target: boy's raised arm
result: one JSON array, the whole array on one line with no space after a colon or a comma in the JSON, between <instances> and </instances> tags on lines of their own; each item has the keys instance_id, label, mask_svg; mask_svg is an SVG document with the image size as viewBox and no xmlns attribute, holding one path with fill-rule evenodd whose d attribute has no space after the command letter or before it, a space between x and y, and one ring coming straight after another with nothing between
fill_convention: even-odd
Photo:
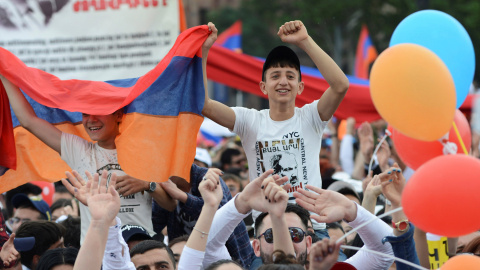
<instances>
[{"instance_id":1,"label":"boy's raised arm","mask_svg":"<svg viewBox=\"0 0 480 270\"><path fill-rule=\"evenodd\" d=\"M207 39L204 43L202 47L202 64L203 78L205 90L205 99L204 106L202 112L205 116L217 123L232 130L233 130L235 122L235 114L233 110L229 107L217 101L210 99L208 95L207 73L206 72L207 59L208 53L211 47L217 38L218 31L213 23L209 22L208 26L211 33Z\"/></svg>"},{"instance_id":2,"label":"boy's raised arm","mask_svg":"<svg viewBox=\"0 0 480 270\"><path fill-rule=\"evenodd\" d=\"M50 147L59 153L61 152L61 135L63 133L52 124L38 117L35 113L32 107L21 92L19 88L11 83L8 79L1 75L0 74L0 79L5 87L8 98L13 110L21 125Z\"/></svg>"},{"instance_id":3,"label":"boy's raised arm","mask_svg":"<svg viewBox=\"0 0 480 270\"><path fill-rule=\"evenodd\" d=\"M288 22L281 26L277 34L283 42L294 44L306 52L315 64L322 75L329 84L330 86L323 94L318 103L318 110L320 117L323 121L329 120L338 107L340 103L343 99L349 87L349 81L343 72L328 54L323 51L308 34L306 28L301 21L294 21Z\"/></svg>"}]
</instances>

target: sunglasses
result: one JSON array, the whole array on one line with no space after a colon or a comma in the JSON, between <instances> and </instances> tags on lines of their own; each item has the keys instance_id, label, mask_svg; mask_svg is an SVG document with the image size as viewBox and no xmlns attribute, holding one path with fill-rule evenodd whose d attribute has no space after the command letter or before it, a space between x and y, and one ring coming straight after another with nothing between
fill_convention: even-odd
<instances>
[{"instance_id":1,"label":"sunglasses","mask_svg":"<svg viewBox=\"0 0 480 270\"><path fill-rule=\"evenodd\" d=\"M296 227L289 227L290 237L291 235L292 242L297 243L298 243L302 242L306 234L307 233L300 228ZM256 238L260 239L263 235L265 237L265 241L270 244L274 243L273 242L273 235L272 228L270 228Z\"/></svg>"}]
</instances>

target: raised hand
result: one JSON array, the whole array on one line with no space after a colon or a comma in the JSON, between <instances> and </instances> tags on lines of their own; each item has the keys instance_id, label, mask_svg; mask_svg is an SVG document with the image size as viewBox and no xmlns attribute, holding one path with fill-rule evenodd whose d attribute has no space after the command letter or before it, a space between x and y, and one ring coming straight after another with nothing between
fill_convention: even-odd
<instances>
[{"instance_id":1,"label":"raised hand","mask_svg":"<svg viewBox=\"0 0 480 270\"><path fill-rule=\"evenodd\" d=\"M15 233L12 233L10 237L4 244L1 250L0 251L0 257L5 267L9 267L11 263L15 261L20 259L20 253L15 249L14 245Z\"/></svg>"},{"instance_id":2,"label":"raised hand","mask_svg":"<svg viewBox=\"0 0 480 270\"><path fill-rule=\"evenodd\" d=\"M83 179L77 171L73 170L72 173L66 171L65 173L69 181L68 182L65 178L61 179L62 183L73 196L84 205L88 206L86 194L88 189L90 188L89 186L94 179L94 177L87 171L85 172L88 179L88 183ZM97 180L98 182L98 174L96 174Z\"/></svg>"},{"instance_id":3,"label":"raised hand","mask_svg":"<svg viewBox=\"0 0 480 270\"><path fill-rule=\"evenodd\" d=\"M378 160L379 164L381 170L384 171L388 170L389 166L388 161L391 155L391 152L390 147L385 139L380 147L376 155L377 155Z\"/></svg>"},{"instance_id":4,"label":"raised hand","mask_svg":"<svg viewBox=\"0 0 480 270\"><path fill-rule=\"evenodd\" d=\"M277 184L276 183L274 177L267 177L262 183L261 189L263 190L263 194L265 197L265 201L263 205L266 208L270 215L276 216L278 217L282 216L285 212L289 197L285 189ZM266 203L268 200L268 204Z\"/></svg>"},{"instance_id":5,"label":"raised hand","mask_svg":"<svg viewBox=\"0 0 480 270\"><path fill-rule=\"evenodd\" d=\"M298 45L303 41L308 39L309 36L307 31L306 28L301 21L297 20L293 21L287 22L284 25L280 26L279 30L277 34L280 38L281 38L282 42Z\"/></svg>"},{"instance_id":6,"label":"raised hand","mask_svg":"<svg viewBox=\"0 0 480 270\"><path fill-rule=\"evenodd\" d=\"M335 222L344 219L348 222L355 220L356 216L356 204L343 195L337 192L328 190L324 190L314 186L307 185L306 188L313 191L308 191L303 189L299 189L294 194L297 204L309 211L314 212L318 215L313 215L310 217L321 223L326 223Z\"/></svg>"},{"instance_id":7,"label":"raised hand","mask_svg":"<svg viewBox=\"0 0 480 270\"><path fill-rule=\"evenodd\" d=\"M237 209L240 213L246 213L253 209L262 212L268 212L268 196L265 200L265 194L261 187L264 180L271 177L276 184L280 185L288 181L288 177L286 176L281 178L277 175L270 176L273 172L273 168L265 172L257 178L249 183L244 189L237 197L235 201L235 205ZM291 187L291 184L287 184L282 188L287 189Z\"/></svg>"},{"instance_id":8,"label":"raised hand","mask_svg":"<svg viewBox=\"0 0 480 270\"><path fill-rule=\"evenodd\" d=\"M117 174L113 173L108 187L107 189L107 183L108 173L105 171L103 171L100 182L97 173L92 182L91 185L87 185L86 194L89 210L91 214L91 218L92 222L96 221L104 223L110 223L114 220L117 215L120 208L120 200L118 192L114 189L116 182L116 175Z\"/></svg>"},{"instance_id":9,"label":"raised hand","mask_svg":"<svg viewBox=\"0 0 480 270\"><path fill-rule=\"evenodd\" d=\"M188 195L183 191L179 188L177 186L173 181L169 179L165 182L162 182L158 184L169 194L172 199L177 200L185 204L188 198Z\"/></svg>"},{"instance_id":10,"label":"raised hand","mask_svg":"<svg viewBox=\"0 0 480 270\"><path fill-rule=\"evenodd\" d=\"M221 186L219 182L218 175L216 174L209 174L211 175L206 174L200 184L198 188L200 193L201 194L204 201L204 205L205 205L217 208L221 201L223 197L223 191ZM212 175L216 175L218 177L212 177Z\"/></svg>"},{"instance_id":11,"label":"raised hand","mask_svg":"<svg viewBox=\"0 0 480 270\"><path fill-rule=\"evenodd\" d=\"M395 163L390 169L377 176L373 179L375 185L381 185L382 191L386 198L392 202L392 205L395 209L401 205L401 195L403 191L406 181L397 163Z\"/></svg>"},{"instance_id":12,"label":"raised hand","mask_svg":"<svg viewBox=\"0 0 480 270\"><path fill-rule=\"evenodd\" d=\"M338 259L340 248L341 243L336 244L334 239L325 238L313 244L310 250L309 259L309 265L310 265L309 269L314 270L327 270L331 269Z\"/></svg>"},{"instance_id":13,"label":"raised hand","mask_svg":"<svg viewBox=\"0 0 480 270\"><path fill-rule=\"evenodd\" d=\"M369 163L371 158L372 158L374 147L373 134L373 130L369 123L367 122L363 122L357 131L358 135L360 144L360 150L364 157L365 161L365 163Z\"/></svg>"},{"instance_id":14,"label":"raised hand","mask_svg":"<svg viewBox=\"0 0 480 270\"><path fill-rule=\"evenodd\" d=\"M202 46L202 50L209 50L217 39L218 30L212 22L209 22L208 25L209 31L211 31L210 35L208 37L205 41Z\"/></svg>"}]
</instances>

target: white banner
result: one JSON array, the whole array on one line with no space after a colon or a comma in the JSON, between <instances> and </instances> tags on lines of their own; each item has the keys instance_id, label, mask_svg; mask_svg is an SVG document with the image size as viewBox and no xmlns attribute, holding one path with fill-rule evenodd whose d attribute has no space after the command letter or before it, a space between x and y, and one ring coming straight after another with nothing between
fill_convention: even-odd
<instances>
[{"instance_id":1,"label":"white banner","mask_svg":"<svg viewBox=\"0 0 480 270\"><path fill-rule=\"evenodd\" d=\"M177 0L0 0L0 46L12 52L29 66L41 69L64 79L108 80L141 76L153 68L169 51L179 33L179 9Z\"/></svg>"}]
</instances>

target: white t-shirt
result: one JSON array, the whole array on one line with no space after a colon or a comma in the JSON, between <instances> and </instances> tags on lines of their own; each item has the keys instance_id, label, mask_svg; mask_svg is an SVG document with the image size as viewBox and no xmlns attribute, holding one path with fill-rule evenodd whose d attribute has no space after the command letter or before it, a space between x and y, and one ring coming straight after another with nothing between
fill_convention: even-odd
<instances>
[{"instance_id":1,"label":"white t-shirt","mask_svg":"<svg viewBox=\"0 0 480 270\"><path fill-rule=\"evenodd\" d=\"M248 161L250 180L253 180L269 169L274 169L274 174L289 177L292 187L289 191L289 203L295 203L293 193L299 188L304 188L308 184L321 188L322 182L320 173L319 158L322 136L327 123L320 118L317 108L318 100L299 108L295 108L294 117L284 121L275 121L270 118L269 109L259 111L240 107L231 108L235 111L236 118L233 132L240 136ZM321 229L326 227L316 223L315 229ZM259 213L254 211L254 219Z\"/></svg>"},{"instance_id":2,"label":"white t-shirt","mask_svg":"<svg viewBox=\"0 0 480 270\"><path fill-rule=\"evenodd\" d=\"M61 157L72 169L77 171L87 181L85 170L92 174L97 173L101 174L102 170L107 170L109 174L108 179L110 179L112 173L115 172L117 176L127 175L122 170L118 162L116 149L104 149L97 144L89 142L75 135L66 133L62 133L61 142ZM155 235L151 219L152 211L152 198L148 192L140 192L125 197L120 195L121 205L118 216L123 224L139 225L145 228L151 236ZM81 244L89 227L91 216L86 206L80 203L81 223Z\"/></svg>"}]
</instances>

